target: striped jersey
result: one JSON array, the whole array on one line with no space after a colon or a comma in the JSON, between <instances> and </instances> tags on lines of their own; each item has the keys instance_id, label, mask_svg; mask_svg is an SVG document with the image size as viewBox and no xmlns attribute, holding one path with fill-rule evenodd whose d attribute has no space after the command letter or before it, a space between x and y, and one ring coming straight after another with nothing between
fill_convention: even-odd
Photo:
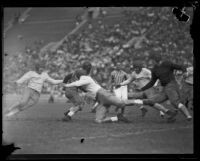
<instances>
[{"instance_id":1,"label":"striped jersey","mask_svg":"<svg viewBox=\"0 0 200 161\"><path fill-rule=\"evenodd\" d=\"M58 84L62 82L62 80L55 80L50 77L49 76L46 72L41 72L43 73L39 74L34 71L30 71L28 72L21 77L21 78L16 81L16 83L21 84L27 81L28 83L28 87L37 91L40 93L41 93L44 82L47 81L53 84Z\"/></svg>"},{"instance_id":2,"label":"striped jersey","mask_svg":"<svg viewBox=\"0 0 200 161\"><path fill-rule=\"evenodd\" d=\"M111 81L114 85L118 85L124 81L128 79L128 74L125 72L121 70L117 71L118 70L113 70L115 71L111 72Z\"/></svg>"}]
</instances>

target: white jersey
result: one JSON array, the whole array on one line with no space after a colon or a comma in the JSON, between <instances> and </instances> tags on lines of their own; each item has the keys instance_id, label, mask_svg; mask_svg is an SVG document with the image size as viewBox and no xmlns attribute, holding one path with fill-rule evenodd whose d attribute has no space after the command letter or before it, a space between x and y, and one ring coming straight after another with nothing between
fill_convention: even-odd
<instances>
[{"instance_id":1,"label":"white jersey","mask_svg":"<svg viewBox=\"0 0 200 161\"><path fill-rule=\"evenodd\" d=\"M68 87L72 87L74 86L79 87L79 86L83 87L86 91L90 93L91 95L96 96L96 95L98 91L98 90L102 88L98 83L89 76L82 76L81 75L80 80L73 82L69 84L67 84Z\"/></svg>"},{"instance_id":2,"label":"white jersey","mask_svg":"<svg viewBox=\"0 0 200 161\"><path fill-rule=\"evenodd\" d=\"M132 74L133 78L134 76L136 80L133 81L133 82L136 86L137 89L139 89L143 87L150 81L151 77L151 72L150 70L146 68L142 68L141 72L138 74L134 71Z\"/></svg>"},{"instance_id":3,"label":"white jersey","mask_svg":"<svg viewBox=\"0 0 200 161\"><path fill-rule=\"evenodd\" d=\"M57 84L62 82L62 80L55 80L49 77L49 75L45 72L44 72L40 74L39 74L34 71L30 71L28 72L22 76L19 80L16 81L16 83L21 84L25 82L26 81L28 81L28 87L37 91L40 93L41 93L43 85L45 81L48 81L53 84Z\"/></svg>"}]
</instances>

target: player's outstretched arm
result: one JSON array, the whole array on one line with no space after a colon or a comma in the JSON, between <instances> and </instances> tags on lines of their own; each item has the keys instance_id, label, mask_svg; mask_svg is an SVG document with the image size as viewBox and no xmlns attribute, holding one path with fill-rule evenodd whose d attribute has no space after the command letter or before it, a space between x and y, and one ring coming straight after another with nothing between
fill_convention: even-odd
<instances>
[{"instance_id":1,"label":"player's outstretched arm","mask_svg":"<svg viewBox=\"0 0 200 161\"><path fill-rule=\"evenodd\" d=\"M51 83L55 85L63 83L63 80L56 80L52 78L47 74L46 77L46 82L47 80L50 84Z\"/></svg>"},{"instance_id":2,"label":"player's outstretched arm","mask_svg":"<svg viewBox=\"0 0 200 161\"><path fill-rule=\"evenodd\" d=\"M26 81L27 81L32 78L32 72L30 71L26 73L25 73L21 78L15 81L17 85L18 84L21 84L25 82Z\"/></svg>"},{"instance_id":3,"label":"player's outstretched arm","mask_svg":"<svg viewBox=\"0 0 200 161\"><path fill-rule=\"evenodd\" d=\"M156 82L158 78L157 77L154 73L153 71L152 73L152 77L149 83L148 83L143 87L139 90L142 91L143 91L148 89L152 87Z\"/></svg>"},{"instance_id":4,"label":"player's outstretched arm","mask_svg":"<svg viewBox=\"0 0 200 161\"><path fill-rule=\"evenodd\" d=\"M134 75L130 75L127 80L119 84L122 86L123 86L130 84L134 79L135 81L135 76Z\"/></svg>"},{"instance_id":5,"label":"player's outstretched arm","mask_svg":"<svg viewBox=\"0 0 200 161\"><path fill-rule=\"evenodd\" d=\"M89 81L87 78L80 77L80 80L67 84L63 85L66 87L77 87L81 86L86 85L90 82Z\"/></svg>"}]
</instances>

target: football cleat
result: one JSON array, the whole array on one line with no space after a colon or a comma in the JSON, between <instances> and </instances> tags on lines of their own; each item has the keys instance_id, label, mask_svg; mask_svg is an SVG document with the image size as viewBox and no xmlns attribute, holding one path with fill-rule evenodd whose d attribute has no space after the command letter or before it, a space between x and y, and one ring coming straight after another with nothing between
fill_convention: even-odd
<instances>
[{"instance_id":1,"label":"football cleat","mask_svg":"<svg viewBox=\"0 0 200 161\"><path fill-rule=\"evenodd\" d=\"M168 123L174 123L176 120L176 118L171 118L169 119L168 117L167 122Z\"/></svg>"},{"instance_id":2,"label":"football cleat","mask_svg":"<svg viewBox=\"0 0 200 161\"><path fill-rule=\"evenodd\" d=\"M171 123L176 121L175 116L179 113L177 111L173 111L169 110L165 113L169 115L168 119L167 117L167 122L170 123Z\"/></svg>"},{"instance_id":3,"label":"football cleat","mask_svg":"<svg viewBox=\"0 0 200 161\"><path fill-rule=\"evenodd\" d=\"M69 110L65 112L64 115L67 116L68 116L68 114L70 111Z\"/></svg>"},{"instance_id":4,"label":"football cleat","mask_svg":"<svg viewBox=\"0 0 200 161\"><path fill-rule=\"evenodd\" d=\"M192 119L192 117L187 117L187 121L191 121Z\"/></svg>"},{"instance_id":5,"label":"football cleat","mask_svg":"<svg viewBox=\"0 0 200 161\"><path fill-rule=\"evenodd\" d=\"M144 117L148 111L146 108L141 108L142 113L142 117Z\"/></svg>"},{"instance_id":6,"label":"football cleat","mask_svg":"<svg viewBox=\"0 0 200 161\"><path fill-rule=\"evenodd\" d=\"M96 109L92 109L91 112L91 113L95 113L96 111Z\"/></svg>"},{"instance_id":7,"label":"football cleat","mask_svg":"<svg viewBox=\"0 0 200 161\"><path fill-rule=\"evenodd\" d=\"M163 120L165 115L161 110L160 112L160 116Z\"/></svg>"},{"instance_id":8,"label":"football cleat","mask_svg":"<svg viewBox=\"0 0 200 161\"><path fill-rule=\"evenodd\" d=\"M71 121L71 117L67 115L63 118L62 117L62 121L66 122Z\"/></svg>"},{"instance_id":9,"label":"football cleat","mask_svg":"<svg viewBox=\"0 0 200 161\"><path fill-rule=\"evenodd\" d=\"M131 121L126 118L121 114L118 114L117 116L118 120L126 123L131 123Z\"/></svg>"}]
</instances>

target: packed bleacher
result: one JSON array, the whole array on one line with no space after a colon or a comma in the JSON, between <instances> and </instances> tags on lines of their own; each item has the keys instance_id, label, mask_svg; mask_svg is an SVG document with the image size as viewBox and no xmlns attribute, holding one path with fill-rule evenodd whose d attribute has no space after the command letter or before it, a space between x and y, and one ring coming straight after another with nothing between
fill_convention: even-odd
<instances>
[{"instance_id":1,"label":"packed bleacher","mask_svg":"<svg viewBox=\"0 0 200 161\"><path fill-rule=\"evenodd\" d=\"M135 60L142 60L145 67L151 68L151 63L149 60L150 54L161 54L163 58L173 61L177 63L191 66L193 62L193 43L189 31L190 23L179 22L172 13L171 8L167 7L141 7L140 11L136 12L133 10L125 10L121 13L122 17L118 23L111 24L107 24L105 18L98 18L94 20L90 20L79 32L69 36L59 48L54 53L49 50L41 52L39 51L44 44L40 41L36 42L33 46L27 47L24 53L19 53L14 56L5 57L6 60L4 64L4 91L10 92L14 89L12 81L20 77L25 72L29 70L29 65L36 63L45 63L46 68L48 68L50 76L57 79L64 78L65 75L77 69L84 60L90 60L94 66L92 75L100 84L106 88L106 85L108 81L110 72L114 69L117 62L121 62L122 69L128 73L132 71L132 66ZM43 92L50 92L51 88L46 84ZM56 91L62 91L62 87L57 87Z\"/></svg>"}]
</instances>

